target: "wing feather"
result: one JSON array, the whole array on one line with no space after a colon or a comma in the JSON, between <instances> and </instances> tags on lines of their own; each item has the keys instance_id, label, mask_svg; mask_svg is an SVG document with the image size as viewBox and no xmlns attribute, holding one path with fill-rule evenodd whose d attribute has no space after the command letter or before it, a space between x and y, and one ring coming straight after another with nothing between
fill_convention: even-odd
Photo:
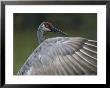
<instances>
[{"instance_id":1,"label":"wing feather","mask_svg":"<svg viewBox=\"0 0 110 88\"><path fill-rule=\"evenodd\" d=\"M96 75L97 73L97 41L85 39L86 38L76 37L58 37L54 38L51 38L47 39L36 48L32 54L29 57L18 73L18 75L92 75L92 74Z\"/></svg>"},{"instance_id":2,"label":"wing feather","mask_svg":"<svg viewBox=\"0 0 110 88\"><path fill-rule=\"evenodd\" d=\"M66 61L67 60L63 58L65 57L62 58L62 56L59 56L61 62L63 67L67 73L69 76L69 74L73 74L73 72L67 63L70 63Z\"/></svg>"}]
</instances>

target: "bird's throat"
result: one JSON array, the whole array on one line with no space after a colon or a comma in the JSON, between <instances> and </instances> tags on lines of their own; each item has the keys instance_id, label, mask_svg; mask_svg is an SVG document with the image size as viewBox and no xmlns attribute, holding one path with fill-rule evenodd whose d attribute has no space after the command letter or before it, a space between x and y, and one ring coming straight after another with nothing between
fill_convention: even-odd
<instances>
[{"instance_id":1,"label":"bird's throat","mask_svg":"<svg viewBox=\"0 0 110 88\"><path fill-rule=\"evenodd\" d=\"M37 33L38 43L40 44L45 40L44 31L42 30L38 30Z\"/></svg>"}]
</instances>

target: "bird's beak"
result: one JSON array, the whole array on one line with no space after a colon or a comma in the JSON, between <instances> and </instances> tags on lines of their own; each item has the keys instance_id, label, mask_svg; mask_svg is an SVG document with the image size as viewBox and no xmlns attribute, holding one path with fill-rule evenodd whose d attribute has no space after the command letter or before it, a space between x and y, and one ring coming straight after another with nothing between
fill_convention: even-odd
<instances>
[{"instance_id":1,"label":"bird's beak","mask_svg":"<svg viewBox=\"0 0 110 88\"><path fill-rule=\"evenodd\" d=\"M62 31L55 27L52 27L51 32L57 32L65 36L68 36L68 34L63 32L64 31Z\"/></svg>"}]
</instances>

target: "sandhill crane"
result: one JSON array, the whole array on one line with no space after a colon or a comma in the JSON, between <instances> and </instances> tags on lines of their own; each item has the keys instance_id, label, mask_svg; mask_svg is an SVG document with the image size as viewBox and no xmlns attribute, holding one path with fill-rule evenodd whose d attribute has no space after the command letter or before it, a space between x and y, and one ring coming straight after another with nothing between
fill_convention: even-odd
<instances>
[{"instance_id":1,"label":"sandhill crane","mask_svg":"<svg viewBox=\"0 0 110 88\"><path fill-rule=\"evenodd\" d=\"M96 75L97 73L97 41L91 40L85 39L87 38L77 37L67 37L67 34L58 29L51 24L52 23L46 22L42 22L38 28L37 33L37 34L39 45L28 58L27 60L18 72L17 75ZM45 39L44 33L46 32L57 32L66 36L60 37L51 38Z\"/></svg>"}]
</instances>

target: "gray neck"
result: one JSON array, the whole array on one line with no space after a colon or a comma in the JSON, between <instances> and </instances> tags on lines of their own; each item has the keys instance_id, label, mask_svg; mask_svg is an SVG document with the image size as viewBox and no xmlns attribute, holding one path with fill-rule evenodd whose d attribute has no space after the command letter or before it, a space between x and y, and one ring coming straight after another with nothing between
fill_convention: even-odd
<instances>
[{"instance_id":1,"label":"gray neck","mask_svg":"<svg viewBox=\"0 0 110 88\"><path fill-rule=\"evenodd\" d=\"M37 33L38 43L40 44L41 43L45 40L44 31L42 29L38 29Z\"/></svg>"}]
</instances>

